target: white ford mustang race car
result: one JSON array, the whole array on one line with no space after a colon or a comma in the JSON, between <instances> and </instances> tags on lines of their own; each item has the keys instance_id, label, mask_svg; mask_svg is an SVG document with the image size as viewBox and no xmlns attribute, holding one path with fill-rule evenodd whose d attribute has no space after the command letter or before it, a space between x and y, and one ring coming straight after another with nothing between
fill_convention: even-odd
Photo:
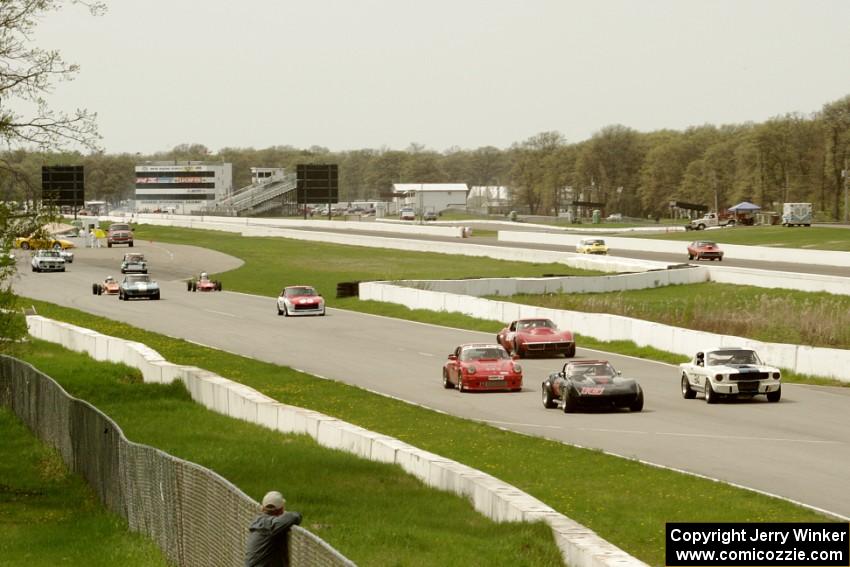
<instances>
[{"instance_id":1,"label":"white ford mustang race car","mask_svg":"<svg viewBox=\"0 0 850 567\"><path fill-rule=\"evenodd\" d=\"M734 347L718 347L697 352L691 362L680 364L681 376L681 390L684 398L691 399L695 397L697 392L702 392L707 403L716 403L721 396L740 397L751 397L764 393L770 402L779 402L781 395L781 374L778 368L765 365L754 350Z\"/></svg>"},{"instance_id":2,"label":"white ford mustang race car","mask_svg":"<svg viewBox=\"0 0 850 567\"><path fill-rule=\"evenodd\" d=\"M34 253L31 262L32 272L57 271L65 272L66 268L66 262L60 255L59 251L50 249L51 250L39 250Z\"/></svg>"}]
</instances>

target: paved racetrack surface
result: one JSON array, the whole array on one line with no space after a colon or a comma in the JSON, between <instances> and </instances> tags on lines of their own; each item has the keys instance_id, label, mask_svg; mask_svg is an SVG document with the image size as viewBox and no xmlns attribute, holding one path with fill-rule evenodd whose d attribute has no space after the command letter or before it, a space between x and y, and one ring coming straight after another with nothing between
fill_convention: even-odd
<instances>
[{"instance_id":1,"label":"paved racetrack surface","mask_svg":"<svg viewBox=\"0 0 850 567\"><path fill-rule=\"evenodd\" d=\"M162 301L120 301L114 296L93 296L90 285L107 275L120 276L120 259L127 248L76 249L77 258L66 273L30 273L24 253L18 252L21 271L13 285L18 293L68 306L144 328L349 383L463 417L475 419L520 432L607 451L716 478L779 495L847 517L850 513L850 493L847 489L850 458L847 409L850 404L850 389L787 384L781 402L771 405L763 397L708 406L700 397L690 401L681 397L677 367L579 348L579 358L607 358L626 376L638 378L646 394L645 411L636 414L626 411L567 414L541 406L540 383L549 372L559 370L565 359L524 359L525 385L522 393L462 393L441 388L441 369L448 353L459 343L495 340L493 335L332 309L326 317L278 317L274 299L229 292L187 293L184 280L203 270L217 273L238 267L241 261L219 253L186 246L137 242L133 251L145 252L150 262L152 277L162 284Z\"/></svg>"}]
</instances>

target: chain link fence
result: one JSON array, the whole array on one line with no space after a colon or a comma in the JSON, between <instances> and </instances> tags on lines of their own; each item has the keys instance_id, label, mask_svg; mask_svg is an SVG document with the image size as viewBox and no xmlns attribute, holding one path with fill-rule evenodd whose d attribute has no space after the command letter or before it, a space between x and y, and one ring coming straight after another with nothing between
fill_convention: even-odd
<instances>
[{"instance_id":1,"label":"chain link fence","mask_svg":"<svg viewBox=\"0 0 850 567\"><path fill-rule=\"evenodd\" d=\"M0 403L8 407L45 443L55 448L72 471L83 476L107 509L125 518L132 530L145 534L156 542L171 563L182 566L243 566L248 524L259 512L259 504L231 483L214 472L151 447L128 441L119 427L111 419L87 402L72 397L56 382L27 363L9 356L0 356ZM290 565L323 567L350 566L354 564L312 533L297 526L290 531Z\"/></svg>"}]
</instances>

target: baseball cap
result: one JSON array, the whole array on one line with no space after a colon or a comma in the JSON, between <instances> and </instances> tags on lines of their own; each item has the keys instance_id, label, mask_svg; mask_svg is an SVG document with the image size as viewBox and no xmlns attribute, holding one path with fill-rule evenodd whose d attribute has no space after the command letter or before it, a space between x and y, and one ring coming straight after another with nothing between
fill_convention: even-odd
<instances>
[{"instance_id":1,"label":"baseball cap","mask_svg":"<svg viewBox=\"0 0 850 567\"><path fill-rule=\"evenodd\" d=\"M262 504L262 509L271 511L274 510L282 509L285 503L285 500L280 492L274 491L270 491L263 497Z\"/></svg>"}]
</instances>

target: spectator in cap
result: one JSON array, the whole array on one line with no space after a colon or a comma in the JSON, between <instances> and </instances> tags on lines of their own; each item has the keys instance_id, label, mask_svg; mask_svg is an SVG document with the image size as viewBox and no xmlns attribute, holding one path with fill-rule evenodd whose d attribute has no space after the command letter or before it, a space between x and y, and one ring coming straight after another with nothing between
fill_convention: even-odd
<instances>
[{"instance_id":1,"label":"spectator in cap","mask_svg":"<svg viewBox=\"0 0 850 567\"><path fill-rule=\"evenodd\" d=\"M288 534L291 527L301 523L302 517L300 513L285 511L285 500L279 491L271 491L266 494L262 501L262 513L254 519L249 528L245 559L245 567L288 567L289 563L288 550Z\"/></svg>"}]
</instances>

